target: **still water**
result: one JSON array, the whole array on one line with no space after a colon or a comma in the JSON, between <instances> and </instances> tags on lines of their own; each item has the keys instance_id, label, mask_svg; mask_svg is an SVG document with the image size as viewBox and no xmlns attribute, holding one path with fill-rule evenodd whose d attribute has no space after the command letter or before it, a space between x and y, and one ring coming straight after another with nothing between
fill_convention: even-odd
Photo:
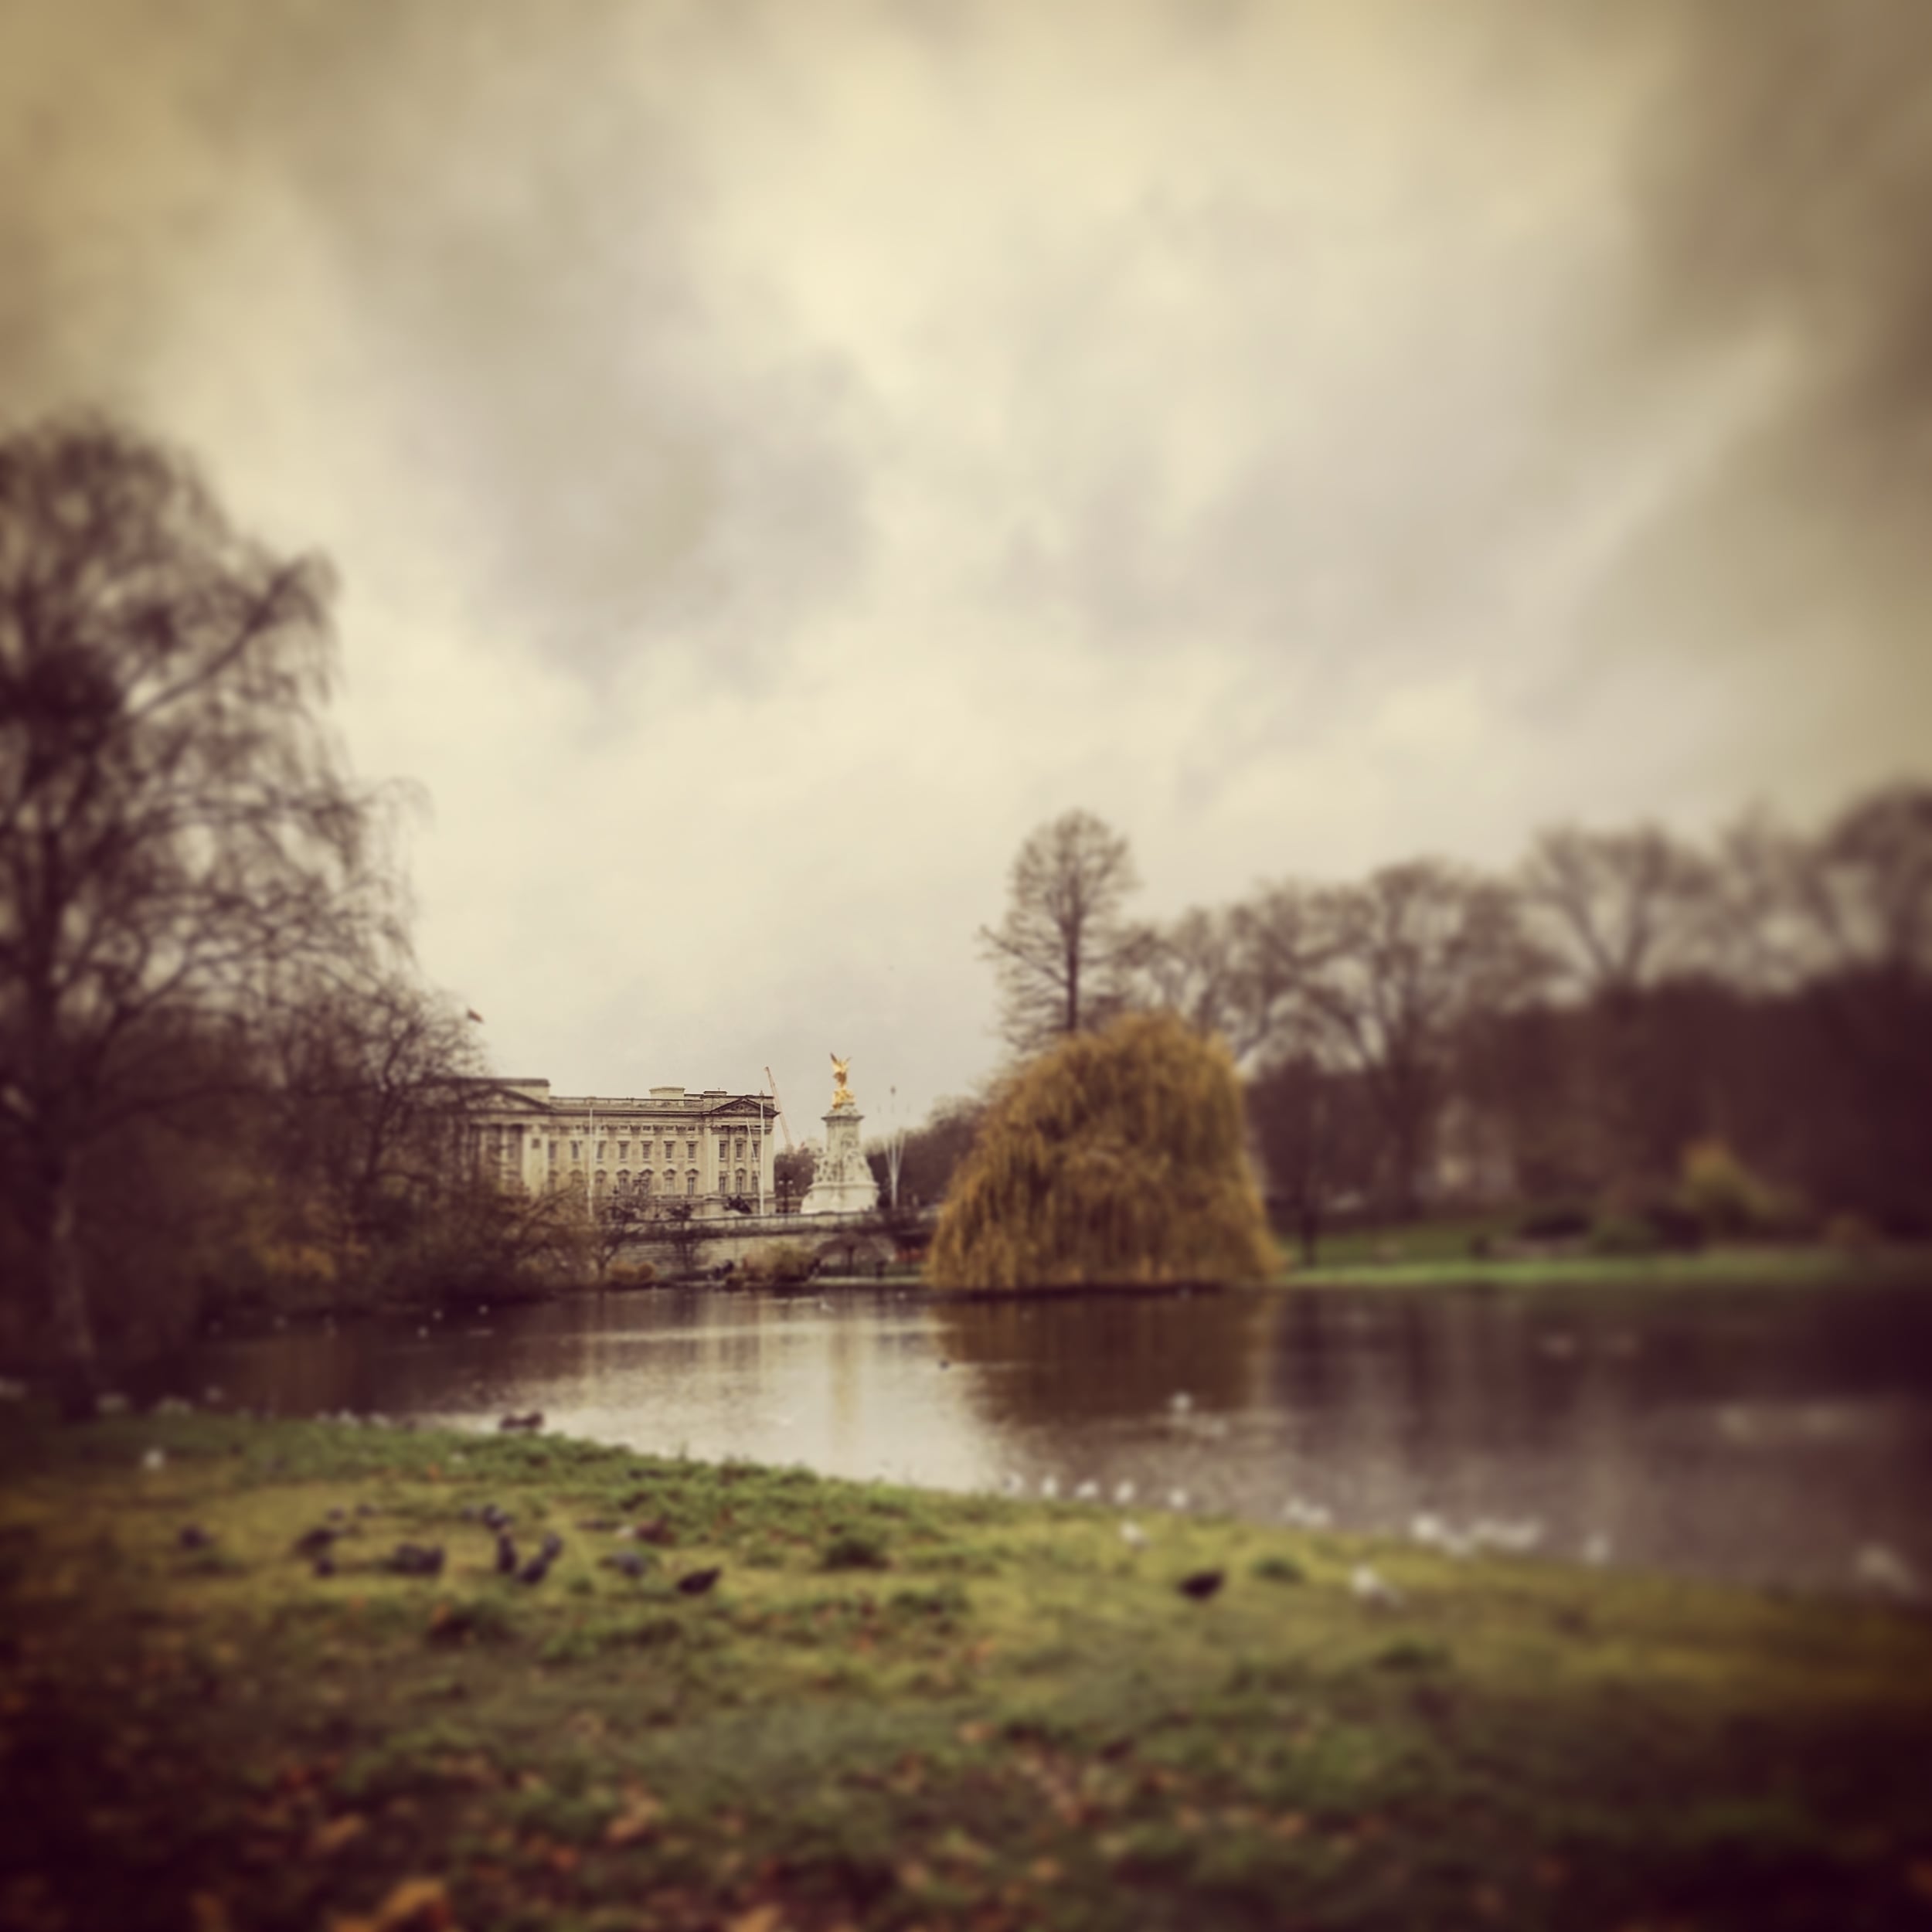
<instances>
[{"instance_id":1,"label":"still water","mask_svg":"<svg viewBox=\"0 0 1932 1932\"><path fill-rule=\"evenodd\" d=\"M1106 1498L1133 1484L1132 1513L1176 1506L1280 1521L1287 1506L1329 1512L1337 1527L1407 1534L1423 1513L1461 1529L1483 1519L1536 1530L1541 1553L1831 1589L1852 1586L1860 1550L1880 1545L1932 1577L1932 1291L1848 1287L1527 1295L1329 1290L934 1304L908 1291L791 1296L655 1292L205 1344L180 1368L179 1387L289 1414L374 1413L488 1428L506 1411L543 1410L552 1430L658 1453L741 1458L955 1489L1097 1486Z\"/></svg>"}]
</instances>

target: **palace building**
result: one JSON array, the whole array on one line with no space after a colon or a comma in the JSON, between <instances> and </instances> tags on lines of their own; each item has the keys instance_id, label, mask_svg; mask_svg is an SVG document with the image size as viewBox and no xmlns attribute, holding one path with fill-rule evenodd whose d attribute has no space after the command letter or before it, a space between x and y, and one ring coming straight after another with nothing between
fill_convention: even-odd
<instances>
[{"instance_id":1,"label":"palace building","mask_svg":"<svg viewBox=\"0 0 1932 1932\"><path fill-rule=\"evenodd\" d=\"M571 1097L552 1094L547 1080L478 1080L468 1111L472 1146L481 1167L507 1186L537 1192L550 1188L588 1186L598 1202L624 1199L645 1209L687 1201L698 1214L721 1214L735 1199L764 1212L774 1200L776 1102L767 1094L732 1094L719 1089L692 1094L682 1087L654 1087L645 1097Z\"/></svg>"}]
</instances>

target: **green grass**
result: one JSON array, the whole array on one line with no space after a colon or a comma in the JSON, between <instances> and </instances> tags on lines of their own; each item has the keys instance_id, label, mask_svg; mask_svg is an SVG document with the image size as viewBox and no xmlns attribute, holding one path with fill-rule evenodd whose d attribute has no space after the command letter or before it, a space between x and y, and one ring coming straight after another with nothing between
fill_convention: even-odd
<instances>
[{"instance_id":1,"label":"green grass","mask_svg":"<svg viewBox=\"0 0 1932 1932\"><path fill-rule=\"evenodd\" d=\"M1143 1516L1151 1547L1130 1551L1111 1511L949 1497L754 1468L667 1461L567 1442L193 1417L123 1418L66 1431L18 1409L0 1420L0 1924L311 1928L403 1909L399 1886L441 1887L451 1922L474 1927L1870 1927L1920 1923L1932 1886L1932 1627L1906 1611L1801 1601L1515 1560L1459 1564L1409 1549L1226 1522ZM553 1529L566 1547L541 1586L499 1579L479 1508L507 1508L526 1548ZM639 1546L582 1525L662 1517L666 1539L634 1582L597 1560ZM447 1566L433 1581L391 1575L379 1560L403 1539L442 1544ZM335 1576L317 1577L290 1545L341 1509ZM1358 1603L1349 1579L1367 1560L1404 1594L1396 1610ZM1207 1566L1227 1579L1206 1603L1174 1587ZM716 1566L716 1588L685 1597L676 1578ZM189 1521L211 1532L210 1552L179 1548Z\"/></svg>"},{"instance_id":2,"label":"green grass","mask_svg":"<svg viewBox=\"0 0 1932 1932\"><path fill-rule=\"evenodd\" d=\"M1408 1263L1468 1260L1472 1240L1507 1238L1517 1217L1513 1212L1499 1212L1394 1226L1324 1233L1318 1242L1317 1258L1321 1267L1350 1267L1398 1260ZM1285 1226L1274 1230L1284 1254L1298 1257L1300 1250L1296 1230Z\"/></svg>"},{"instance_id":3,"label":"green grass","mask_svg":"<svg viewBox=\"0 0 1932 1932\"><path fill-rule=\"evenodd\" d=\"M1579 1255L1533 1258L1483 1257L1452 1249L1438 1230L1428 1231L1435 1237L1413 1251L1400 1237L1379 1237L1396 1241L1401 1251L1390 1258L1349 1260L1322 1245L1318 1266L1290 1265L1281 1278L1291 1285L1430 1287L1696 1286L1702 1285L1824 1286L1843 1281L1917 1281L1932 1284L1932 1251L1922 1247L1886 1250L1855 1257L1825 1247L1740 1246L1649 1256Z\"/></svg>"}]
</instances>

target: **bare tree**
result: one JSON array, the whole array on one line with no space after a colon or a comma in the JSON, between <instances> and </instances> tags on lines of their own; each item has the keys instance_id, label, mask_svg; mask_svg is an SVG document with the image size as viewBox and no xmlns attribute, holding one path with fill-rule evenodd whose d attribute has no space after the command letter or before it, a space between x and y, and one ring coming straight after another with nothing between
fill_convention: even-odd
<instances>
[{"instance_id":1,"label":"bare tree","mask_svg":"<svg viewBox=\"0 0 1932 1932\"><path fill-rule=\"evenodd\" d=\"M90 1399L97 1354L77 1223L77 1167L90 1144L133 1114L178 1106L199 1076L169 1049L185 1026L241 1013L277 963L350 953L366 943L379 913L377 801L349 786L318 718L332 665L326 572L315 558L281 558L234 531L185 460L112 427L87 423L32 429L0 443L0 1124L25 1174L27 1231L56 1352L73 1402Z\"/></svg>"},{"instance_id":2,"label":"bare tree","mask_svg":"<svg viewBox=\"0 0 1932 1932\"><path fill-rule=\"evenodd\" d=\"M1139 885L1126 841L1091 814L1074 810L1036 831L1022 845L1012 869L1008 910L998 929L981 928L981 953L995 964L1001 985L1001 1035L1019 1053L1036 1052L1057 1037L1091 1029L1121 1009L1125 975L1141 955L1145 937L1121 917L1124 900Z\"/></svg>"},{"instance_id":3,"label":"bare tree","mask_svg":"<svg viewBox=\"0 0 1932 1932\"><path fill-rule=\"evenodd\" d=\"M1526 911L1551 965L1583 998L1578 1030L1582 1103L1578 1111L1587 1166L1620 1180L1672 1165L1675 1155L1670 1132L1652 1104L1651 1034L1659 1009L1647 995L1662 981L1701 969L1716 958L1713 869L1704 859L1660 828L1648 825L1624 832L1594 832L1570 826L1546 831L1538 837L1518 876Z\"/></svg>"},{"instance_id":4,"label":"bare tree","mask_svg":"<svg viewBox=\"0 0 1932 1932\"><path fill-rule=\"evenodd\" d=\"M1842 811L1819 839L1804 849L1792 872L1796 904L1809 933L1812 970L1821 973L1869 972L1906 979L1932 978L1932 787L1903 784L1879 791Z\"/></svg>"},{"instance_id":5,"label":"bare tree","mask_svg":"<svg viewBox=\"0 0 1932 1932\"><path fill-rule=\"evenodd\" d=\"M1304 904L1302 967L1287 993L1311 1038L1319 1042L1328 1062L1359 1073L1384 1135L1391 1205L1399 1216L1413 1212L1457 1039L1471 1017L1509 1004L1534 983L1539 969L1536 953L1526 941L1512 894L1499 885L1437 861L1425 860L1382 869L1362 885L1325 889Z\"/></svg>"},{"instance_id":6,"label":"bare tree","mask_svg":"<svg viewBox=\"0 0 1932 1932\"><path fill-rule=\"evenodd\" d=\"M332 961L277 990L262 1028L265 1051L273 1056L272 1107L278 1153L292 1207L313 1202L320 1210L329 1240L341 1250L368 1243L381 1219L404 1202L427 1204L470 1179L481 1154L470 1116L482 1095L481 1060L461 1009L394 968L352 971Z\"/></svg>"},{"instance_id":7,"label":"bare tree","mask_svg":"<svg viewBox=\"0 0 1932 1932\"><path fill-rule=\"evenodd\" d=\"M1133 998L1136 1005L1175 1012L1202 1036L1220 1038L1240 1063L1262 1045L1269 1032L1269 998L1257 954L1255 925L1244 907L1190 910L1168 923L1142 929L1134 962Z\"/></svg>"},{"instance_id":8,"label":"bare tree","mask_svg":"<svg viewBox=\"0 0 1932 1932\"><path fill-rule=\"evenodd\" d=\"M1268 1179L1270 1207L1293 1215L1304 1264L1315 1264L1323 1221L1332 1207L1365 1182L1364 1155L1369 1138L1362 1130L1360 1080L1325 1066L1305 1047L1273 1057L1248 1083L1245 1094L1247 1116Z\"/></svg>"},{"instance_id":9,"label":"bare tree","mask_svg":"<svg viewBox=\"0 0 1932 1932\"><path fill-rule=\"evenodd\" d=\"M1589 992L1632 991L1699 963L1707 931L1710 870L1698 855L1657 827L1597 833L1566 826L1540 834L1520 874L1524 900L1539 934L1549 945L1553 960Z\"/></svg>"}]
</instances>

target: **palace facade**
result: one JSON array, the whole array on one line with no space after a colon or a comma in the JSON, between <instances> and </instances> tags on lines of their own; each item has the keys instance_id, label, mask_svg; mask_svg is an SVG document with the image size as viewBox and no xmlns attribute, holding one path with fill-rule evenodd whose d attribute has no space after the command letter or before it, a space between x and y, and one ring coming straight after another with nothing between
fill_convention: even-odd
<instances>
[{"instance_id":1,"label":"palace facade","mask_svg":"<svg viewBox=\"0 0 1932 1932\"><path fill-rule=\"evenodd\" d=\"M553 1094L547 1080L478 1080L467 1111L478 1166L505 1186L533 1192L562 1187L590 1188L597 1202L626 1200L646 1210L686 1202L700 1215L722 1213L736 1198L763 1212L774 1199L776 1102L769 1096L709 1090L692 1094L681 1087L654 1087L645 1097L570 1097Z\"/></svg>"}]
</instances>

